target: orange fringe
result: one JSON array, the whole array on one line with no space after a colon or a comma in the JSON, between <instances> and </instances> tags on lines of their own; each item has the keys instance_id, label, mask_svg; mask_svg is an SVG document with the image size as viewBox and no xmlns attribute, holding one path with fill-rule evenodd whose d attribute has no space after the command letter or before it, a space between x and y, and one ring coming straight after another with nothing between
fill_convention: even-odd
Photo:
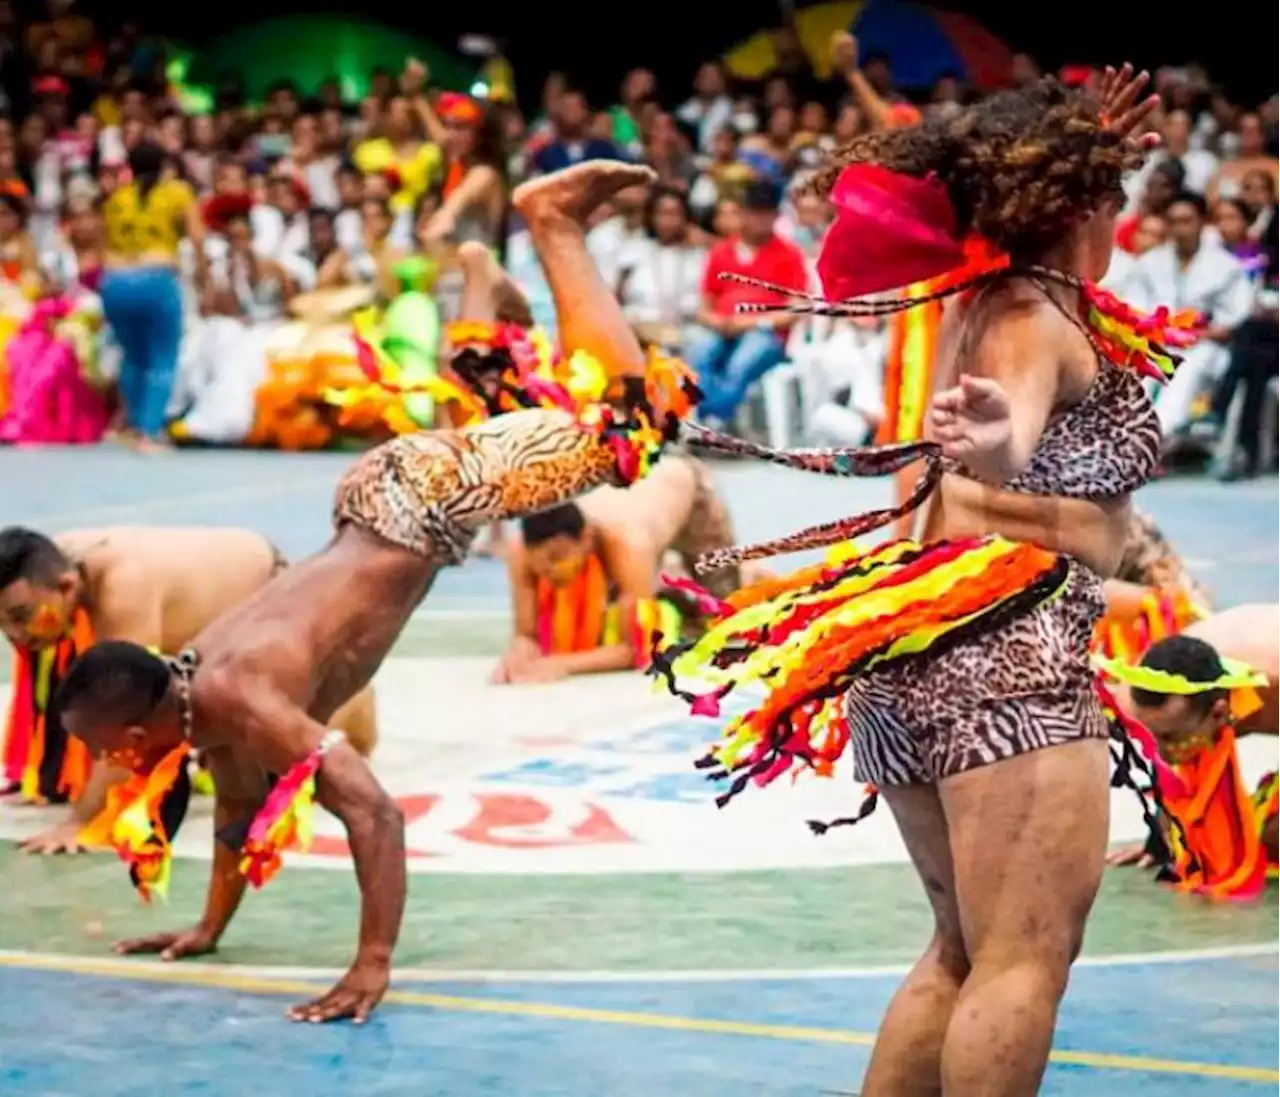
<instances>
[{"instance_id":1,"label":"orange fringe","mask_svg":"<svg viewBox=\"0 0 1280 1097\"><path fill-rule=\"evenodd\" d=\"M32 803L73 802L79 798L91 768L91 760L85 744L58 728L51 738L46 721L47 707L52 696L71 663L96 641L88 612L78 606L73 615L71 632L50 648L37 651L15 649L14 682L6 725L3 757L5 782L19 785L23 800ZM49 750L62 755L53 782L42 781L41 773Z\"/></svg>"},{"instance_id":2,"label":"orange fringe","mask_svg":"<svg viewBox=\"0 0 1280 1097\"><path fill-rule=\"evenodd\" d=\"M542 577L537 582L537 622L539 645L544 655L567 654L591 650L599 646L603 635L608 604L608 585L603 566L598 556L593 552L588 554L584 565L568 584L558 585Z\"/></svg>"},{"instance_id":3,"label":"orange fringe","mask_svg":"<svg viewBox=\"0 0 1280 1097\"><path fill-rule=\"evenodd\" d=\"M1170 828L1170 844L1175 856L1176 889L1216 899L1244 900L1254 898L1263 890L1270 866L1261 839L1263 824L1277 809L1276 781L1266 782L1257 799L1246 788L1239 765L1234 728L1223 728L1213 746L1201 752L1193 761L1174 767L1189 791L1184 796L1169 788L1163 792L1164 807L1182 825Z\"/></svg>"}]
</instances>

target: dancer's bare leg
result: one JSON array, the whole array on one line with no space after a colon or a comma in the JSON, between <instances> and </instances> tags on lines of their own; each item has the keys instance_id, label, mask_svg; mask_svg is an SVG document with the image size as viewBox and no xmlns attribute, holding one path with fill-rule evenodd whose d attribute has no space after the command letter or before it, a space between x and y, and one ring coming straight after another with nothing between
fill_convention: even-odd
<instances>
[{"instance_id":1,"label":"dancer's bare leg","mask_svg":"<svg viewBox=\"0 0 1280 1097\"><path fill-rule=\"evenodd\" d=\"M943 1046L941 1076L946 1097L1031 1097L1038 1092L1049 1055L1058 1009L1102 875L1109 825L1109 757L1106 739L1084 739L1031 752L944 780L938 788L951 838L957 901L971 970L959 994Z\"/></svg>"},{"instance_id":2,"label":"dancer's bare leg","mask_svg":"<svg viewBox=\"0 0 1280 1097\"><path fill-rule=\"evenodd\" d=\"M528 301L488 248L476 242L465 242L458 247L458 259L464 273L464 284L459 315L460 319L490 323L500 321L530 326L533 320Z\"/></svg>"},{"instance_id":3,"label":"dancer's bare leg","mask_svg":"<svg viewBox=\"0 0 1280 1097\"><path fill-rule=\"evenodd\" d=\"M883 1019L861 1089L862 1097L935 1097L942 1093L941 1058L945 1038L968 966L958 909L947 822L936 787L915 785L882 789L934 912L935 928L929 947L896 992Z\"/></svg>"},{"instance_id":4,"label":"dancer's bare leg","mask_svg":"<svg viewBox=\"0 0 1280 1097\"><path fill-rule=\"evenodd\" d=\"M513 204L524 218L555 303L560 343L568 351L580 350L592 355L614 375L644 376L646 357L623 313L612 289L605 283L586 247L586 228L590 214L618 191L655 180L656 174L649 168L612 161L590 161L522 184L513 194Z\"/></svg>"}]
</instances>

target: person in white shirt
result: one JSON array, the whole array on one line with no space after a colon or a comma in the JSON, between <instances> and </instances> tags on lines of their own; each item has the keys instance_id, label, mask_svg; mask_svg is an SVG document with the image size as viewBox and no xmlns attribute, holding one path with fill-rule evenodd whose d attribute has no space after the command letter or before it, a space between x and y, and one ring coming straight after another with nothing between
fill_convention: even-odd
<instances>
[{"instance_id":1,"label":"person in white shirt","mask_svg":"<svg viewBox=\"0 0 1280 1097\"><path fill-rule=\"evenodd\" d=\"M282 230L274 251L262 253L281 262L287 257L304 255L309 247L309 222L308 213L311 203L311 195L304 180L299 176L283 171L277 166L271 177L268 188L269 204L280 213Z\"/></svg>"},{"instance_id":2,"label":"person in white shirt","mask_svg":"<svg viewBox=\"0 0 1280 1097\"><path fill-rule=\"evenodd\" d=\"M321 150L317 118L314 114L304 113L294 118L291 130L292 141L290 155L276 165L273 174L283 172L294 175L302 181L311 197L311 204L325 208L336 208L340 205L336 176L340 161L336 154Z\"/></svg>"},{"instance_id":3,"label":"person in white shirt","mask_svg":"<svg viewBox=\"0 0 1280 1097\"><path fill-rule=\"evenodd\" d=\"M670 352L678 353L687 332L695 324L701 300L702 273L706 258L705 249L689 243L690 213L686 197L679 190L658 186L651 191L644 211L643 234L629 241L619 255L618 295L627 321L646 330L642 332Z\"/></svg>"},{"instance_id":4,"label":"person in white shirt","mask_svg":"<svg viewBox=\"0 0 1280 1097\"><path fill-rule=\"evenodd\" d=\"M1131 287L1138 276L1138 260L1151 249L1164 243L1168 228L1162 215L1151 213L1142 216L1135 227L1129 241L1132 251L1127 251L1118 246L1113 249L1107 272L1100 284L1123 300L1132 300L1138 292Z\"/></svg>"},{"instance_id":5,"label":"person in white shirt","mask_svg":"<svg viewBox=\"0 0 1280 1097\"><path fill-rule=\"evenodd\" d=\"M644 237L644 211L649 189L643 186L626 189L617 193L612 201L613 213L597 223L587 232L586 247L596 264L605 283L616 289L621 271L620 262L627 247L634 241Z\"/></svg>"},{"instance_id":6,"label":"person in white shirt","mask_svg":"<svg viewBox=\"0 0 1280 1097\"><path fill-rule=\"evenodd\" d=\"M1167 443L1177 441L1192 421L1196 401L1226 366L1226 345L1237 327L1251 315L1255 293L1244 266L1229 252L1205 233L1207 210L1203 197L1187 191L1176 197L1165 212L1170 240L1140 257L1134 277L1129 282L1132 304L1148 310L1163 305L1174 311L1194 309L1208 322L1199 343L1188 349L1174 378L1157 393L1156 408Z\"/></svg>"},{"instance_id":7,"label":"person in white shirt","mask_svg":"<svg viewBox=\"0 0 1280 1097\"><path fill-rule=\"evenodd\" d=\"M676 110L676 118L685 125L696 128L698 150L703 153L711 154L713 141L717 132L731 125L735 112L734 103L727 93L727 80L723 69L719 62L707 61L699 69L694 80L694 95Z\"/></svg>"},{"instance_id":8,"label":"person in white shirt","mask_svg":"<svg viewBox=\"0 0 1280 1097\"><path fill-rule=\"evenodd\" d=\"M1194 148L1191 143L1192 123L1190 115L1185 110L1173 110L1166 115L1161 129L1163 143L1160 148L1149 154L1141 169L1131 174L1123 183L1127 199L1126 208L1131 211L1137 207L1151 174L1159 164L1171 161L1179 161L1183 170L1183 188L1197 194L1205 194L1210 182L1218 171L1219 163L1218 158L1203 148Z\"/></svg>"}]
</instances>

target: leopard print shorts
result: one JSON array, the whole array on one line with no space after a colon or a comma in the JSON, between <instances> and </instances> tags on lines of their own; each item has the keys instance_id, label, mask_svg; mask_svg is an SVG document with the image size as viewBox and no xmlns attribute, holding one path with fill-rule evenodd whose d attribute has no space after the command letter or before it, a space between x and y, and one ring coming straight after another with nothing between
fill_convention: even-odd
<instances>
[{"instance_id":1,"label":"leopard print shorts","mask_svg":"<svg viewBox=\"0 0 1280 1097\"><path fill-rule=\"evenodd\" d=\"M352 523L410 551L446 566L462 563L479 529L490 522L520 516L561 504L601 484L616 482L618 473L614 451L597 436L581 428L568 413L542 408L506 414L461 430L421 432L398 437L366 453L345 475L336 491L334 526Z\"/></svg>"},{"instance_id":2,"label":"leopard print shorts","mask_svg":"<svg viewBox=\"0 0 1280 1097\"><path fill-rule=\"evenodd\" d=\"M1093 688L1087 650L1093 630L1105 607L1101 578L1073 562L1065 590L1057 597L984 636L963 642L934 655L888 666L857 681L845 696L857 779L885 786L935 782L982 766L1040 749L1084 738L1107 738L1108 726Z\"/></svg>"}]
</instances>

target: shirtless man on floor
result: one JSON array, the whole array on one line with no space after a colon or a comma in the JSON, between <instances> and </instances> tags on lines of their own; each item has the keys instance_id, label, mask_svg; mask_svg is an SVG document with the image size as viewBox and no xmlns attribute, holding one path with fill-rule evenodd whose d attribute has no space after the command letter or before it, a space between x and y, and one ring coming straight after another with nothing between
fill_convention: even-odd
<instances>
[{"instance_id":1,"label":"shirtless man on floor","mask_svg":"<svg viewBox=\"0 0 1280 1097\"><path fill-rule=\"evenodd\" d=\"M513 599L514 636L490 679L497 684L551 681L569 676L616 671L647 664L648 650L636 650L649 623L638 630L627 626L641 604L657 605L664 554L675 552L690 577L699 555L736 543L731 522L706 466L690 457L668 455L645 480L626 488L601 487L573 502L523 519L520 536L508 545L508 563ZM728 568L699 580L721 598L740 586L739 568ZM571 625L557 620L557 609L566 597L580 603L566 608Z\"/></svg>"},{"instance_id":2,"label":"shirtless man on floor","mask_svg":"<svg viewBox=\"0 0 1280 1097\"><path fill-rule=\"evenodd\" d=\"M176 660L161 660L136 643L100 643L72 665L56 698L66 727L96 754L128 758L135 773L150 771L185 742L200 751L216 783L215 826L224 835L258 814L267 798L270 780L307 761L316 765L316 799L346 827L361 894L360 940L351 967L331 991L289 1012L294 1021L364 1020L386 993L406 892L403 814L356 751L329 727L339 704L369 682L442 567L462 562L478 530L490 522L552 507L605 482L625 482L616 438L608 438L563 410L537 408L509 413L461 430L405 434L362 455L339 485L334 511L335 537L323 551L280 573L248 599L201 630ZM620 374L633 407L646 396L646 358L586 249L584 226L592 211L619 189L653 178L649 169L598 160L523 185L512 197L533 238L556 303L563 346L584 351ZM240 850L215 840L212 877L204 914L195 927L120 944L122 952L158 952L169 960L213 951L244 895Z\"/></svg>"},{"instance_id":3,"label":"shirtless man on floor","mask_svg":"<svg viewBox=\"0 0 1280 1097\"><path fill-rule=\"evenodd\" d=\"M107 790L128 775L99 761L89 767L81 744L67 736L57 720L47 721L47 703L60 677L81 647L100 640L125 640L162 651L177 651L220 614L254 593L287 564L277 549L261 535L247 530L228 528L115 527L69 531L52 538L19 526L0 530L0 629L18 653L19 673L29 681L15 684L5 738L6 781L28 800L56 804L74 800L65 819L20 844L26 852L73 853L83 850L78 833L104 806ZM377 739L376 713L371 689L363 691L340 709L333 721L363 755L369 756Z\"/></svg>"},{"instance_id":4,"label":"shirtless man on floor","mask_svg":"<svg viewBox=\"0 0 1280 1097\"><path fill-rule=\"evenodd\" d=\"M1267 677L1269 685L1257 689L1260 708L1238 719L1232 716L1229 697L1222 691L1185 696L1155 693L1123 686L1117 687L1116 696L1120 704L1152 733L1167 763L1178 764L1186 760L1188 754L1212 744L1221 728L1230 725L1237 735L1280 735L1280 604L1245 604L1214 614L1187 627L1183 632L1151 646L1141 663L1194 680L1207 681L1222 673L1221 658L1241 662ZM1109 864L1148 867L1155 862L1143 844L1113 849L1108 858ZM1276 819L1272 818L1262 836L1274 859L1277 846Z\"/></svg>"}]
</instances>

